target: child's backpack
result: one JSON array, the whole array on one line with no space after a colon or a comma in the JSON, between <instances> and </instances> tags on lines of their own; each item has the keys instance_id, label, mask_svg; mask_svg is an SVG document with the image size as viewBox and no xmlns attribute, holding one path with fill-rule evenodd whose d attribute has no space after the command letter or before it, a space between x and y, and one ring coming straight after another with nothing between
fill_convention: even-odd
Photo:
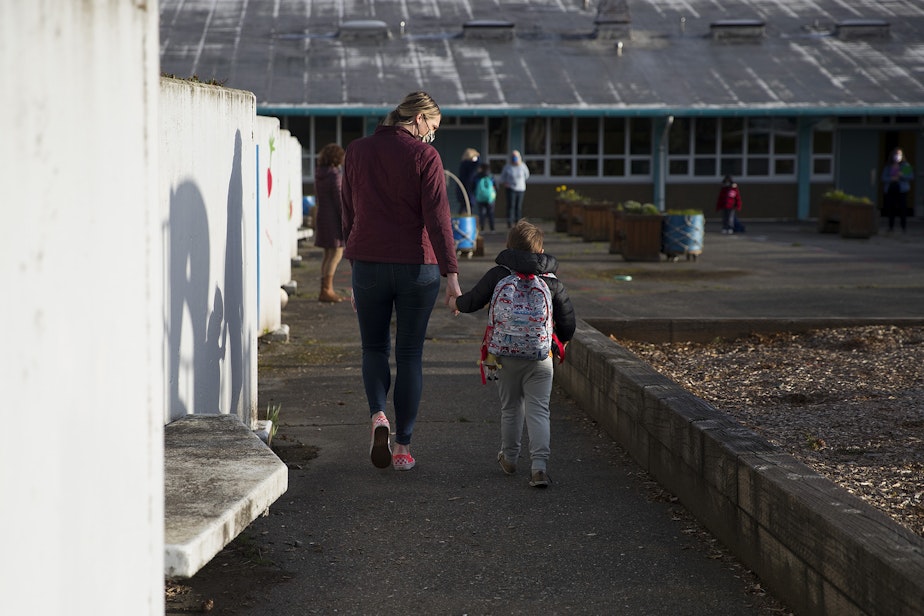
<instances>
[{"instance_id":1,"label":"child's backpack","mask_svg":"<svg viewBox=\"0 0 924 616\"><path fill-rule=\"evenodd\" d=\"M553 332L553 314L551 291L541 276L513 272L498 282L493 293L488 316L487 353L501 357L514 357L533 360L540 360L548 357L551 349Z\"/></svg>"},{"instance_id":2,"label":"child's backpack","mask_svg":"<svg viewBox=\"0 0 924 616\"><path fill-rule=\"evenodd\" d=\"M486 383L486 367L491 375L490 380L496 380L496 370L502 366L502 357L514 357L540 361L552 354L559 358L559 363L564 362L565 350L554 332L553 310L551 292L543 277L556 277L550 273L539 276L513 272L498 282L495 287L489 309L488 323L483 339L480 364L482 383Z\"/></svg>"},{"instance_id":3,"label":"child's backpack","mask_svg":"<svg viewBox=\"0 0 924 616\"><path fill-rule=\"evenodd\" d=\"M496 199L496 190L493 179L490 175L486 175L479 180L476 186L475 197L477 202L482 203L493 203Z\"/></svg>"}]
</instances>

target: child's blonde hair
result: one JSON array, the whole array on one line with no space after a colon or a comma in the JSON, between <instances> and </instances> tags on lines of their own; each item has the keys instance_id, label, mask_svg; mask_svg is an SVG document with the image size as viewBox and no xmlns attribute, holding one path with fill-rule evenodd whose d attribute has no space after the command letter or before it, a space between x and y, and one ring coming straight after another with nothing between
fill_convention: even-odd
<instances>
[{"instance_id":1,"label":"child's blonde hair","mask_svg":"<svg viewBox=\"0 0 924 616\"><path fill-rule=\"evenodd\" d=\"M507 243L507 247L511 249L519 250L536 253L542 253L544 233L539 227L528 222L524 219L520 219L508 232Z\"/></svg>"}]
</instances>

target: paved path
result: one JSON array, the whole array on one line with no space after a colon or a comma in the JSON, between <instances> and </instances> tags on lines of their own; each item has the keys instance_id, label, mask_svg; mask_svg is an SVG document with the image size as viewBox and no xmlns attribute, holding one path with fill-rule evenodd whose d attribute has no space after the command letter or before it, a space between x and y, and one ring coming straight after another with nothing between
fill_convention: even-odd
<instances>
[{"instance_id":1,"label":"paved path","mask_svg":"<svg viewBox=\"0 0 924 616\"><path fill-rule=\"evenodd\" d=\"M755 581L710 544L678 503L658 489L620 449L559 390L552 396L552 488L543 491L528 487L528 460L522 458L517 476L505 477L493 461L500 443L496 391L481 384L475 363L485 315L452 316L439 304L431 320L425 352L425 389L413 445L419 467L407 473L376 469L368 462L368 421L361 381L359 336L350 304L326 305L315 302L320 252L304 245L304 264L295 270L299 292L283 312L292 336L290 344L261 344L260 406L282 405L277 449L291 467L288 493L192 581L194 589L215 600L215 614L528 614L737 615L778 613L776 602L750 592ZM748 234L727 237L708 227L703 254L694 262L627 263L608 253L608 246L549 232L545 248L563 261L559 274L570 290L579 317L776 316L921 316L924 309L924 235L916 226L909 235L853 240L815 233L809 224L751 224ZM462 261L462 287L469 288L490 265L505 235L487 235L487 257ZM345 291L349 285L349 264L339 268L335 286ZM631 274L631 283L613 278Z\"/></svg>"}]
</instances>

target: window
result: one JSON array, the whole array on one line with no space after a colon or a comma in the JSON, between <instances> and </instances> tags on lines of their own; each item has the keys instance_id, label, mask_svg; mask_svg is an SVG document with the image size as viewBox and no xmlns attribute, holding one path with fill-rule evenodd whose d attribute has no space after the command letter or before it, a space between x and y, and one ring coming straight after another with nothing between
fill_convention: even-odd
<instances>
[{"instance_id":1,"label":"window","mask_svg":"<svg viewBox=\"0 0 924 616\"><path fill-rule=\"evenodd\" d=\"M667 172L670 179L701 178L714 181L726 174L760 178L772 178L785 177L791 180L796 172L797 133L795 119L758 117L750 118L721 118L698 117L694 118L675 118L670 130L667 147L668 153Z\"/></svg>"},{"instance_id":2,"label":"window","mask_svg":"<svg viewBox=\"0 0 924 616\"><path fill-rule=\"evenodd\" d=\"M285 116L281 118L282 127L290 131L300 142L302 149L302 164L303 180L313 181L317 154L327 143L337 143L346 148L350 142L363 136L363 118L355 117L325 116Z\"/></svg>"},{"instance_id":3,"label":"window","mask_svg":"<svg viewBox=\"0 0 924 616\"><path fill-rule=\"evenodd\" d=\"M813 180L833 180L833 166L834 138L833 131L829 128L818 128L812 132L812 168L811 172Z\"/></svg>"}]
</instances>

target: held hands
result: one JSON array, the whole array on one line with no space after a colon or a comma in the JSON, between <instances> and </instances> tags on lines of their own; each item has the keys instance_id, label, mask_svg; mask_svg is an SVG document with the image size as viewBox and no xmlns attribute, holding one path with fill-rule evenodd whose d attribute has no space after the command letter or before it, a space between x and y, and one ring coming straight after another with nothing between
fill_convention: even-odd
<instances>
[{"instance_id":1,"label":"held hands","mask_svg":"<svg viewBox=\"0 0 924 616\"><path fill-rule=\"evenodd\" d=\"M448 273L447 279L446 304L455 315L459 315L459 311L456 305L456 298L462 294L458 280L458 273Z\"/></svg>"}]
</instances>

